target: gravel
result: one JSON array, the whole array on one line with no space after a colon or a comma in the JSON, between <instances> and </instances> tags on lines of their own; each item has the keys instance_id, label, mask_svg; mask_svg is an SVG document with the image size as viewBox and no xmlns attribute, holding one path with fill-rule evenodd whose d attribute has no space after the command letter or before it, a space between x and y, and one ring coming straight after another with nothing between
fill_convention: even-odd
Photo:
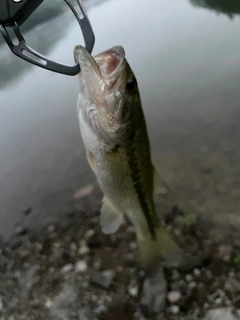
<instances>
[{"instance_id":1,"label":"gravel","mask_svg":"<svg viewBox=\"0 0 240 320\"><path fill-rule=\"evenodd\" d=\"M133 228L125 223L115 235L108 236L103 234L99 227L99 214L80 213L76 211L71 214L67 220L55 225L50 225L44 229L39 231L34 230L16 234L11 241L0 246L0 320L123 320L214 320L218 319L231 320L238 319L240 307L240 268L239 264L240 246L239 242L234 241L226 244L215 242L210 238L207 227L202 228L200 224L188 227L181 223L179 228L179 216L177 226L174 219L170 219L171 213L167 214L167 226L187 255L183 265L178 268L159 267L156 273L149 275L145 274L138 262L138 249ZM176 208L174 213L176 217Z\"/></svg>"}]
</instances>

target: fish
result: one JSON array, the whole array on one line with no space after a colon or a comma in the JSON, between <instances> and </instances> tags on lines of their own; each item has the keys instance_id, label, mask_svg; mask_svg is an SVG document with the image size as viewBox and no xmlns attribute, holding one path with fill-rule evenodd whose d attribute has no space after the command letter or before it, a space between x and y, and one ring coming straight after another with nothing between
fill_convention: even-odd
<instances>
[{"instance_id":1,"label":"fish","mask_svg":"<svg viewBox=\"0 0 240 320\"><path fill-rule=\"evenodd\" d=\"M154 193L165 193L169 191L167 186L153 165L151 159L150 145L137 80L125 56L125 49L121 46L115 46L93 57L84 47L79 45L74 48L74 62L79 63L81 70L79 77L80 86L77 107L80 129L86 152L86 156L90 166L96 176L99 185L104 195L102 207L100 211L100 225L104 234L111 234L117 231L119 227L123 222L125 214L136 229L136 235L142 266L146 269L160 262L172 265L180 259L181 250L159 221L153 199Z\"/></svg>"}]
</instances>

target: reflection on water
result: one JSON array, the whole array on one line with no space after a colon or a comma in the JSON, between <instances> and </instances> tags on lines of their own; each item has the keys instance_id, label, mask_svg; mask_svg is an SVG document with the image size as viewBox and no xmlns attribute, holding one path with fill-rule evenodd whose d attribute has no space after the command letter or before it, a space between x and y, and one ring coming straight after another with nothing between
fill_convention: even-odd
<instances>
[{"instance_id":1,"label":"reflection on water","mask_svg":"<svg viewBox=\"0 0 240 320\"><path fill-rule=\"evenodd\" d=\"M240 2L237 0L230 0L232 1L226 0L190 0L190 2L194 5L199 6L213 10L219 13L223 13L227 14L230 18L233 18L235 15L240 14Z\"/></svg>"},{"instance_id":2,"label":"reflection on water","mask_svg":"<svg viewBox=\"0 0 240 320\"><path fill-rule=\"evenodd\" d=\"M239 148L240 126L239 91L240 75L239 61L240 53L240 43L235 40L239 37L240 21L238 16L232 20L228 19L223 15L214 15L211 11L198 9L190 4L189 0L152 0L151 4L146 0L114 0L110 1L88 1L89 14L96 36L95 54L115 45L124 46L128 60L134 71L138 80L152 148L153 161L169 185L178 195L183 204L193 212L211 220L227 232L235 226L240 227L240 152ZM0 220L0 232L6 236L12 232L15 224L22 220L22 211L30 206L33 210L30 221L36 225L40 222L45 223L50 217L58 217L65 207L79 206L93 210L99 209L101 197L100 192L92 198L75 201L73 195L77 189L95 180L85 158L85 154L80 136L76 111L76 103L78 92L78 77L68 77L52 73L30 65L15 57L5 47L0 49L1 68L0 81L6 85L0 89L0 201L1 205ZM44 46L49 58L73 64L72 47L82 42L78 26L69 22L66 14L40 28L39 32L47 42ZM15 81L8 81L19 68L26 68ZM166 202L162 201L160 209L166 212ZM68 27L63 35L63 25ZM35 46L44 42L36 40ZM7 77L7 71L13 75ZM214 3L207 0L203 3Z\"/></svg>"}]
</instances>

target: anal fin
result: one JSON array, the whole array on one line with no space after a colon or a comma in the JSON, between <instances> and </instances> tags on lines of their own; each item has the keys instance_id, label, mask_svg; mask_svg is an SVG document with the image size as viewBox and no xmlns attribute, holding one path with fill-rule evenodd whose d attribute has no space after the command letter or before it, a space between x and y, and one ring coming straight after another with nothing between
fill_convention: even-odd
<instances>
[{"instance_id":1,"label":"anal fin","mask_svg":"<svg viewBox=\"0 0 240 320\"><path fill-rule=\"evenodd\" d=\"M102 231L106 234L111 234L117 231L117 230L123 221L124 220L124 216L120 211L116 209L112 203L105 197L104 196L103 202L102 209L101 207L100 224Z\"/></svg>"}]
</instances>

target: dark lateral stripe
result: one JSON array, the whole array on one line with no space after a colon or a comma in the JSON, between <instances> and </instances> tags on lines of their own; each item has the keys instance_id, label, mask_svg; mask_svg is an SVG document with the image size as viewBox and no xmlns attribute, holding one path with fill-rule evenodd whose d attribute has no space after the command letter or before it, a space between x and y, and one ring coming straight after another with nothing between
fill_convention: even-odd
<instances>
[{"instance_id":1,"label":"dark lateral stripe","mask_svg":"<svg viewBox=\"0 0 240 320\"><path fill-rule=\"evenodd\" d=\"M129 143L129 145L126 149L127 160L130 171L131 176L134 186L136 192L141 206L142 210L147 222L148 228L153 240L156 240L156 236L155 227L152 215L147 203L145 199L144 189L142 184L140 172L138 165L137 156L134 148L133 143Z\"/></svg>"}]
</instances>

